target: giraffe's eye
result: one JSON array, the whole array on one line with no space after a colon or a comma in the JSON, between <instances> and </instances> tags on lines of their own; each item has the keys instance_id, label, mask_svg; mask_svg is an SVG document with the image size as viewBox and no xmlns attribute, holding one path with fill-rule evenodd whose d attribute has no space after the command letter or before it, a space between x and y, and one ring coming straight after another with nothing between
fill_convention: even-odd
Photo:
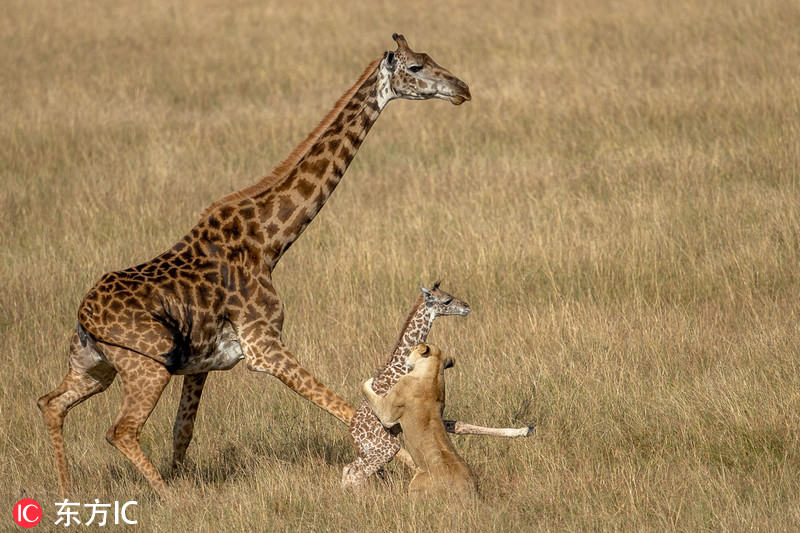
<instances>
[{"instance_id":1,"label":"giraffe's eye","mask_svg":"<svg viewBox=\"0 0 800 533\"><path fill-rule=\"evenodd\" d=\"M410 67L409 65L409 69L412 73L416 73L422 70L424 68L420 65L411 65Z\"/></svg>"},{"instance_id":2,"label":"giraffe's eye","mask_svg":"<svg viewBox=\"0 0 800 533\"><path fill-rule=\"evenodd\" d=\"M443 302L444 305L448 305L451 304L452 300L452 298L448 299Z\"/></svg>"}]
</instances>

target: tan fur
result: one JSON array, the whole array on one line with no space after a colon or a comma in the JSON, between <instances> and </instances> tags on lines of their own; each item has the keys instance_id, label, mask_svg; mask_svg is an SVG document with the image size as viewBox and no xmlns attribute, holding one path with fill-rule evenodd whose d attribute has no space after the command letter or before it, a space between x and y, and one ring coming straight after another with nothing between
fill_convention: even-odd
<instances>
[{"instance_id":1,"label":"tan fur","mask_svg":"<svg viewBox=\"0 0 800 533\"><path fill-rule=\"evenodd\" d=\"M395 384L383 398L379 396L372 390L372 378L361 385L365 398L382 423L388 427L399 423L404 434L406 447L417 466L417 471L409 487L409 493L430 493L477 494L477 482L469 466L457 452L448 438L442 418L445 398L445 391L443 371L454 363L451 358L444 357L439 349L434 345L419 344L410 354L406 362L413 369Z\"/></svg>"}]
</instances>

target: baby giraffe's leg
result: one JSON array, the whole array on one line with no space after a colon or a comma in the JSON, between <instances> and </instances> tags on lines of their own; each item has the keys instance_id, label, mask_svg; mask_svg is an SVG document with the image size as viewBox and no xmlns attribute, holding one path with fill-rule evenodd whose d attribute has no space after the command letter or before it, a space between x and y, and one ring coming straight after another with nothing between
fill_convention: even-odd
<instances>
[{"instance_id":1,"label":"baby giraffe's leg","mask_svg":"<svg viewBox=\"0 0 800 533\"><path fill-rule=\"evenodd\" d=\"M390 461L399 452L403 452L402 458L411 457L400 446L398 438L385 429L377 417L366 403L362 403L352 418L350 429L350 434L358 453L357 459L343 468L342 488L362 487L371 475L377 472ZM413 469L413 460L410 465Z\"/></svg>"},{"instance_id":2,"label":"baby giraffe's leg","mask_svg":"<svg viewBox=\"0 0 800 533\"><path fill-rule=\"evenodd\" d=\"M443 420L447 433L462 435L477 435L503 437L507 438L522 437L527 437L532 435L535 431L535 426L528 426L520 428L493 428L474 425L458 421L447 420Z\"/></svg>"}]
</instances>

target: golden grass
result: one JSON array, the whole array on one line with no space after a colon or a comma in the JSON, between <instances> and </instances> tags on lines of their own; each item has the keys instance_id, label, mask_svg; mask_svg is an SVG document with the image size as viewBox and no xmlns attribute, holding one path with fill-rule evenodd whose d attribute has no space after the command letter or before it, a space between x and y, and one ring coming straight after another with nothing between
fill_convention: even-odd
<instances>
[{"instance_id":1,"label":"golden grass","mask_svg":"<svg viewBox=\"0 0 800 533\"><path fill-rule=\"evenodd\" d=\"M395 30L471 85L474 101L457 108L441 102L394 102L387 107L329 204L279 265L274 279L288 311L284 339L302 362L330 387L356 403L359 385L386 355L418 286L437 280L475 308L470 317L439 319L430 340L459 358L448 378L448 417L489 425L539 425L535 438L511 441L456 436L455 445L479 475L483 501L456 505L410 501L403 495L410 473L393 464L390 486L377 484L358 498L339 491L340 468L354 457L345 427L277 382L239 368L211 375L199 414L189 471L160 503L135 469L102 439L120 404L119 385L73 410L65 425L77 501L139 499L140 530L325 530L796 530L800 525L798 262L800 242L800 5L782 0L687 2L429 2L293 6L289 3L118 2L3 0L0 21L0 280L0 345L7 371L0 385L0 469L4 514L23 492L45 504L45 521L55 521L56 482L49 441L34 400L57 385L65 372L67 344L80 299L102 273L147 260L179 239L209 202L257 180L290 153L367 64L392 45ZM173 380L145 429L142 444L162 473L169 466L171 427L181 380Z\"/></svg>"}]
</instances>

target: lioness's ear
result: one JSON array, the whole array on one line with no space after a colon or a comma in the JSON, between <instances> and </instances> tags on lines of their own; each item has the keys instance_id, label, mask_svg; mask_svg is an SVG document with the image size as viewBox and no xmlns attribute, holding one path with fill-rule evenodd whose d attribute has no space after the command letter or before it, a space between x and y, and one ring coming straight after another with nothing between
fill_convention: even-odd
<instances>
[{"instance_id":1,"label":"lioness's ear","mask_svg":"<svg viewBox=\"0 0 800 533\"><path fill-rule=\"evenodd\" d=\"M449 356L444 358L443 367L445 369L453 367L455 362L454 358Z\"/></svg>"},{"instance_id":2,"label":"lioness's ear","mask_svg":"<svg viewBox=\"0 0 800 533\"><path fill-rule=\"evenodd\" d=\"M428 345L423 343L419 343L415 348L415 349L419 354L420 356L425 357L429 357L430 355L430 349Z\"/></svg>"}]
</instances>

